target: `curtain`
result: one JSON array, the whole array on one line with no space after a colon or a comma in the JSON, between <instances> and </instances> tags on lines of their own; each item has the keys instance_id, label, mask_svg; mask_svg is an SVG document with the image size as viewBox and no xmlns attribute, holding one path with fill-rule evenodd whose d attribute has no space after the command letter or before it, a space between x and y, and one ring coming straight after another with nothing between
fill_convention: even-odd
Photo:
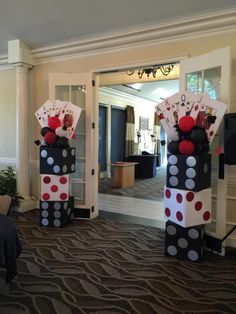
<instances>
[{"instance_id":1,"label":"curtain","mask_svg":"<svg viewBox=\"0 0 236 314\"><path fill-rule=\"evenodd\" d=\"M154 154L160 154L160 121L155 111L154 112L154 118L153 129L153 133L155 145L154 150Z\"/></svg>"},{"instance_id":2,"label":"curtain","mask_svg":"<svg viewBox=\"0 0 236 314\"><path fill-rule=\"evenodd\" d=\"M127 114L126 125L126 130L125 149L125 157L128 158L130 154L131 155L134 154L134 145L135 127L135 123L134 108L131 106L127 106L126 110Z\"/></svg>"}]
</instances>

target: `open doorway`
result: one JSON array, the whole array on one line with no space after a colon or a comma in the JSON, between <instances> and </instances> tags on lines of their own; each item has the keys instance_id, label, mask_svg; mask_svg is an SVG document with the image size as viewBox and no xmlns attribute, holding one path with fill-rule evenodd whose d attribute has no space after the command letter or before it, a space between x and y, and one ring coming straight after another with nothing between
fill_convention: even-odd
<instances>
[{"instance_id":1,"label":"open doorway","mask_svg":"<svg viewBox=\"0 0 236 314\"><path fill-rule=\"evenodd\" d=\"M126 106L130 105L134 107L135 115L135 134L134 143L135 147L134 154L141 155L144 151L148 154L154 154L158 156L156 162L157 170L155 178L140 180L135 180L135 186L124 189L112 189L111 185L113 180L112 175L111 159L112 151L111 138L112 140L111 128L108 121L105 123L107 127L105 131L103 126L103 137L106 133L106 137L103 143L103 154L106 150L106 166L104 160L100 160L101 164L101 178L99 184L99 193L109 195L109 206L116 201L120 202L122 200L116 197L123 197L122 202L129 197L128 206L135 207L141 202L145 208L149 207L143 201L150 201L162 203L163 192L165 183L165 174L166 146L159 144L165 139L165 135L159 124L158 129L158 135L153 135L156 130L154 124L155 105L160 102L165 98L179 91L179 85L178 74L171 77L165 77L160 80L138 81L134 82L130 79L125 81L114 80L114 73L109 84L103 84L106 80L107 74L101 74L101 82L99 99L100 109L103 113L103 117L111 120L111 113L114 107L124 111ZM142 120L148 122L146 129L139 128ZM104 142L107 146L104 150ZM131 202L135 203L135 206L131 205ZM106 184L111 188L109 193L109 189ZM118 133L122 128L118 128ZM104 110L106 113L104 117ZM155 140L152 139L155 136Z\"/></svg>"}]
</instances>

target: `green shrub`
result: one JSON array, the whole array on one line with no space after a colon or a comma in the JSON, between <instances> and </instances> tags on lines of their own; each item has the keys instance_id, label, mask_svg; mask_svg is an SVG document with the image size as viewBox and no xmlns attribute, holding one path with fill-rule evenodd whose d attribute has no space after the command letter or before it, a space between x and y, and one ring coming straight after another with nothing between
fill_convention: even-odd
<instances>
[{"instance_id":1,"label":"green shrub","mask_svg":"<svg viewBox=\"0 0 236 314\"><path fill-rule=\"evenodd\" d=\"M19 205L19 200L24 198L20 197L22 196L17 195L16 177L16 173L14 169L10 166L9 166L5 169L0 170L0 195L8 194L9 195L12 197L12 205Z\"/></svg>"}]
</instances>

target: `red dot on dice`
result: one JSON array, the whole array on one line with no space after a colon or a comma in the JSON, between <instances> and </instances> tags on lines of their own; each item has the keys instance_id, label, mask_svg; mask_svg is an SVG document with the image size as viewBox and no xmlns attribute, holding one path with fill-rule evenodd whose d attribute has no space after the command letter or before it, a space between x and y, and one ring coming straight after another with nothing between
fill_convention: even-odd
<instances>
[{"instance_id":1,"label":"red dot on dice","mask_svg":"<svg viewBox=\"0 0 236 314\"><path fill-rule=\"evenodd\" d=\"M42 196L43 200L49 200L50 196L50 194L48 193L44 193Z\"/></svg>"},{"instance_id":2,"label":"red dot on dice","mask_svg":"<svg viewBox=\"0 0 236 314\"><path fill-rule=\"evenodd\" d=\"M184 116L180 118L179 123L179 127L181 131L186 132L190 132L195 125L195 119L194 121L193 117L189 116Z\"/></svg>"},{"instance_id":3,"label":"red dot on dice","mask_svg":"<svg viewBox=\"0 0 236 314\"><path fill-rule=\"evenodd\" d=\"M67 198L67 193L61 193L60 196L61 201L62 200L66 200Z\"/></svg>"},{"instance_id":4,"label":"red dot on dice","mask_svg":"<svg viewBox=\"0 0 236 314\"><path fill-rule=\"evenodd\" d=\"M194 144L192 144L194 143L188 140L182 140L179 144L178 148L180 153L184 155L190 155L194 152L195 148Z\"/></svg>"},{"instance_id":5,"label":"red dot on dice","mask_svg":"<svg viewBox=\"0 0 236 314\"><path fill-rule=\"evenodd\" d=\"M183 199L181 194L179 193L176 195L176 199L178 203L181 203Z\"/></svg>"},{"instance_id":6,"label":"red dot on dice","mask_svg":"<svg viewBox=\"0 0 236 314\"><path fill-rule=\"evenodd\" d=\"M182 221L183 220L183 216L181 212L179 211L178 212L177 210L176 217L178 221Z\"/></svg>"},{"instance_id":7,"label":"red dot on dice","mask_svg":"<svg viewBox=\"0 0 236 314\"><path fill-rule=\"evenodd\" d=\"M58 186L56 185L52 185L51 188L52 193L53 192L57 192L58 190Z\"/></svg>"},{"instance_id":8,"label":"red dot on dice","mask_svg":"<svg viewBox=\"0 0 236 314\"><path fill-rule=\"evenodd\" d=\"M171 213L170 209L169 208L165 208L165 213L166 217L170 217Z\"/></svg>"},{"instance_id":9,"label":"red dot on dice","mask_svg":"<svg viewBox=\"0 0 236 314\"><path fill-rule=\"evenodd\" d=\"M198 211L202 209L202 202L199 201L195 203L195 209Z\"/></svg>"},{"instance_id":10,"label":"red dot on dice","mask_svg":"<svg viewBox=\"0 0 236 314\"><path fill-rule=\"evenodd\" d=\"M61 184L66 184L67 182L67 178L65 177L61 177L59 181L60 181Z\"/></svg>"},{"instance_id":11,"label":"red dot on dice","mask_svg":"<svg viewBox=\"0 0 236 314\"><path fill-rule=\"evenodd\" d=\"M51 182L51 178L49 176L45 176L43 179L43 181L46 185L47 184Z\"/></svg>"},{"instance_id":12,"label":"red dot on dice","mask_svg":"<svg viewBox=\"0 0 236 314\"><path fill-rule=\"evenodd\" d=\"M187 201L191 202L194 198L194 193L192 192L188 192L186 196Z\"/></svg>"},{"instance_id":13,"label":"red dot on dice","mask_svg":"<svg viewBox=\"0 0 236 314\"><path fill-rule=\"evenodd\" d=\"M166 198L170 198L171 196L171 192L168 188L165 192L165 194Z\"/></svg>"},{"instance_id":14,"label":"red dot on dice","mask_svg":"<svg viewBox=\"0 0 236 314\"><path fill-rule=\"evenodd\" d=\"M211 215L209 211L205 211L207 212L204 212L203 217L204 221L206 221L210 219L210 215Z\"/></svg>"}]
</instances>

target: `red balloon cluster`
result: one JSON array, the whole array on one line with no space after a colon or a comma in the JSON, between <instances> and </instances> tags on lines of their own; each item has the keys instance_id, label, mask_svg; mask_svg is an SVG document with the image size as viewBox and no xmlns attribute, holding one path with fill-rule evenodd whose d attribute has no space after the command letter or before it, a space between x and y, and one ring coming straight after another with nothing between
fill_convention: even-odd
<instances>
[{"instance_id":1,"label":"red balloon cluster","mask_svg":"<svg viewBox=\"0 0 236 314\"><path fill-rule=\"evenodd\" d=\"M44 145L49 145L55 147L67 147L69 146L68 141L64 134L66 132L65 130L63 134L58 134L57 130L60 129L62 124L60 120L57 116L53 116L48 119L48 127L43 127L41 130L41 134L44 138Z\"/></svg>"},{"instance_id":2,"label":"red balloon cluster","mask_svg":"<svg viewBox=\"0 0 236 314\"><path fill-rule=\"evenodd\" d=\"M195 120L190 116L184 116L180 118L179 123L179 128L182 132L187 133L191 131L195 125ZM195 146L193 142L189 140L185 139L184 139L179 143L178 148L180 153L184 155L189 155L193 154L194 150L195 150Z\"/></svg>"}]
</instances>

